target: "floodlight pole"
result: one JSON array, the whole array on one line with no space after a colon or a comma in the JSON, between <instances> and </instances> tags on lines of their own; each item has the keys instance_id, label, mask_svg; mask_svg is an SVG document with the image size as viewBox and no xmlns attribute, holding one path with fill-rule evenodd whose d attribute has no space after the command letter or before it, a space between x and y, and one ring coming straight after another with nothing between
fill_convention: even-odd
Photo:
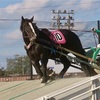
<instances>
[{"instance_id":1,"label":"floodlight pole","mask_svg":"<svg viewBox=\"0 0 100 100\"><path fill-rule=\"evenodd\" d=\"M33 72L32 63L30 59L30 80L34 79L33 78Z\"/></svg>"},{"instance_id":2,"label":"floodlight pole","mask_svg":"<svg viewBox=\"0 0 100 100\"><path fill-rule=\"evenodd\" d=\"M69 28L69 30L74 27L74 21L73 17L74 13L74 10L68 11L64 10L64 11L59 10L57 11L53 10L51 11L54 16L53 15L52 20L55 20L57 22L53 22L53 27L54 27L56 23L57 28L60 29L62 27L67 27L68 30ZM64 24L64 25L61 24L65 23ZM65 17L65 15L66 15L66 16Z\"/></svg>"},{"instance_id":3,"label":"floodlight pole","mask_svg":"<svg viewBox=\"0 0 100 100\"><path fill-rule=\"evenodd\" d=\"M98 29L99 31L100 29L100 20L97 21ZM100 45L100 35L98 35L98 42Z\"/></svg>"}]
</instances>

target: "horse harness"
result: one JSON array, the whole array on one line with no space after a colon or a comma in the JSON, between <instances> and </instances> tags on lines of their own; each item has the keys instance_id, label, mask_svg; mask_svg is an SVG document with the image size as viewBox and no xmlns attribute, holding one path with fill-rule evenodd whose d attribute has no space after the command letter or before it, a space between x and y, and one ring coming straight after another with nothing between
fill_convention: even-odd
<instances>
[{"instance_id":1,"label":"horse harness","mask_svg":"<svg viewBox=\"0 0 100 100\"><path fill-rule=\"evenodd\" d=\"M25 45L25 49L28 50L30 49L33 44L41 44L42 46L41 42L48 44L46 45L51 45L55 42L51 41L52 42L38 38L39 43L38 43L35 41L34 40L36 39L36 35L35 38L32 34L30 35L25 29L25 31L28 36L27 37L23 36L25 37L23 38L29 38L30 42L28 45ZM50 56L49 54L49 58L52 54L56 54L55 46L53 48L52 46L50 50L51 50ZM60 53L59 59L62 55ZM59 51L62 52L62 49ZM62 46L60 44L57 45ZM44 44L43 48L45 46ZM57 47L56 49L58 49ZM47 35L47 34L46 33L46 35ZM47 48L48 48L48 47L47 46Z\"/></svg>"}]
</instances>

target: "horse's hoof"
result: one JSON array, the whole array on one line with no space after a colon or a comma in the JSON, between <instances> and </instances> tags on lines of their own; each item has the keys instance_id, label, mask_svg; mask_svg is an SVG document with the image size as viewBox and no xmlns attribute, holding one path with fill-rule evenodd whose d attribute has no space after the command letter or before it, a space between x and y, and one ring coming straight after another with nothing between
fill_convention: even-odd
<instances>
[{"instance_id":1,"label":"horse's hoof","mask_svg":"<svg viewBox=\"0 0 100 100\"><path fill-rule=\"evenodd\" d=\"M44 80L42 79L41 83L47 83L47 80Z\"/></svg>"},{"instance_id":2,"label":"horse's hoof","mask_svg":"<svg viewBox=\"0 0 100 100\"><path fill-rule=\"evenodd\" d=\"M41 86L44 86L48 83L41 83Z\"/></svg>"},{"instance_id":3,"label":"horse's hoof","mask_svg":"<svg viewBox=\"0 0 100 100\"><path fill-rule=\"evenodd\" d=\"M43 81L43 78L40 78L41 81Z\"/></svg>"},{"instance_id":4,"label":"horse's hoof","mask_svg":"<svg viewBox=\"0 0 100 100\"><path fill-rule=\"evenodd\" d=\"M53 80L50 79L46 82L49 83Z\"/></svg>"},{"instance_id":5,"label":"horse's hoof","mask_svg":"<svg viewBox=\"0 0 100 100\"><path fill-rule=\"evenodd\" d=\"M58 80L63 78L63 76L57 75L56 77L55 75L55 80Z\"/></svg>"},{"instance_id":6,"label":"horse's hoof","mask_svg":"<svg viewBox=\"0 0 100 100\"><path fill-rule=\"evenodd\" d=\"M55 80L59 78L59 76L55 76L54 78Z\"/></svg>"},{"instance_id":7,"label":"horse's hoof","mask_svg":"<svg viewBox=\"0 0 100 100\"><path fill-rule=\"evenodd\" d=\"M42 86L44 86L52 82L52 80L49 80L45 83L41 83Z\"/></svg>"}]
</instances>

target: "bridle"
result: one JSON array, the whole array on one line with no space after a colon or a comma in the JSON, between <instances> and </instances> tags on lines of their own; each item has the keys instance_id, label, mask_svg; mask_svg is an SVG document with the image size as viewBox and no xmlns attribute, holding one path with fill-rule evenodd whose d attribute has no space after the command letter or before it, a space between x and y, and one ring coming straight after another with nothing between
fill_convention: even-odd
<instances>
[{"instance_id":1,"label":"bridle","mask_svg":"<svg viewBox=\"0 0 100 100\"><path fill-rule=\"evenodd\" d=\"M28 38L30 42L28 45L25 45L26 49L28 49L33 45L34 41L34 39L35 41L37 36L34 29L33 28L31 23L29 21L29 25L31 29L34 34L34 35L29 33L25 28L24 32L28 35L27 36L23 35L24 38Z\"/></svg>"},{"instance_id":2,"label":"bridle","mask_svg":"<svg viewBox=\"0 0 100 100\"><path fill-rule=\"evenodd\" d=\"M33 34L28 34L30 33L26 30L25 31L27 35L28 36L23 35L24 38L28 38L31 42L32 39L36 39L36 36L31 35Z\"/></svg>"}]
</instances>

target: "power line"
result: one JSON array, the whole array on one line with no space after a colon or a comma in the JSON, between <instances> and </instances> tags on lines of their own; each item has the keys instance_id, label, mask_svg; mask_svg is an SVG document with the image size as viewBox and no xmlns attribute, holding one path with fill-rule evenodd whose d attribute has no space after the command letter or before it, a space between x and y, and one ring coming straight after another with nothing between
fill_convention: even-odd
<instances>
[{"instance_id":1,"label":"power line","mask_svg":"<svg viewBox=\"0 0 100 100\"><path fill-rule=\"evenodd\" d=\"M22 19L16 18L14 19L10 18L12 19L4 18L6 19L0 18L0 21L20 21ZM89 22L93 23L98 20L93 20L95 21L84 21L74 22L77 24ZM40 21L34 20L34 22L39 23L53 23L50 21Z\"/></svg>"},{"instance_id":2,"label":"power line","mask_svg":"<svg viewBox=\"0 0 100 100\"><path fill-rule=\"evenodd\" d=\"M20 19L0 19L0 21L20 21Z\"/></svg>"}]
</instances>

